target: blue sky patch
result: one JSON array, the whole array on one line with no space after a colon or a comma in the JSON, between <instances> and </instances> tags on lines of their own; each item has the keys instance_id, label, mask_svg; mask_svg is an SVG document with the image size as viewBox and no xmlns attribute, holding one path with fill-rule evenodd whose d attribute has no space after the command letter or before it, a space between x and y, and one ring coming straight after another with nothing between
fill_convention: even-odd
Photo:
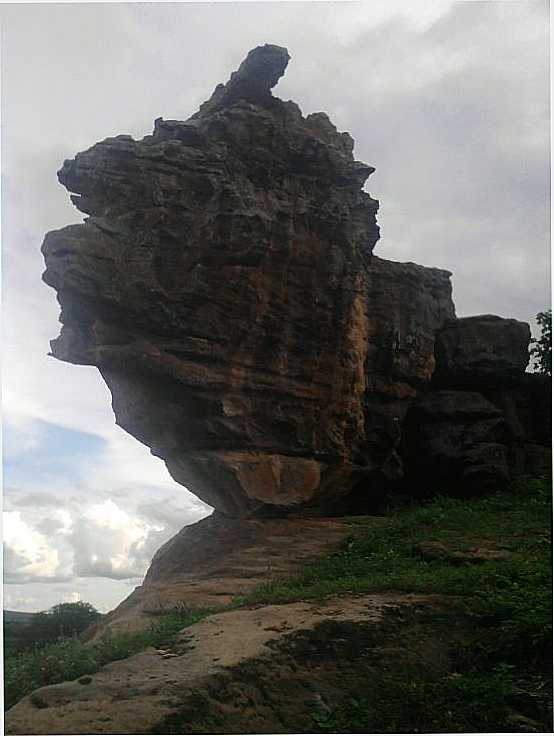
<instances>
[{"instance_id":1,"label":"blue sky patch","mask_svg":"<svg viewBox=\"0 0 554 736\"><path fill-rule=\"evenodd\" d=\"M77 482L82 476L84 462L88 464L95 456L100 455L108 444L101 436L73 430L41 420L35 420L28 428L27 432L8 423L4 428L4 453L3 476L5 487L16 487L24 491L30 488L51 487L56 481Z\"/></svg>"}]
</instances>

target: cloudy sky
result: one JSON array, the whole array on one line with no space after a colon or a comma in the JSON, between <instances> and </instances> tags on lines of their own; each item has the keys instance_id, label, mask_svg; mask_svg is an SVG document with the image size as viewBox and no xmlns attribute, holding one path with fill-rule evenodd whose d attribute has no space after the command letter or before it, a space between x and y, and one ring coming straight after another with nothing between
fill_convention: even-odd
<instances>
[{"instance_id":1,"label":"cloudy sky","mask_svg":"<svg viewBox=\"0 0 554 736\"><path fill-rule=\"evenodd\" d=\"M114 425L108 392L95 369L64 364L48 357L49 340L58 335L58 308L53 291L40 282L43 264L39 249L45 232L81 220L55 176L63 161L105 137L125 133L139 138L151 132L155 117L184 119L194 112L219 81L226 81L250 48L268 42L287 46L293 60L273 93L297 102L305 114L324 109L340 130L348 130L356 140L355 157L376 167L367 190L382 202L379 215L382 237L375 252L382 257L451 269L458 316L489 312L528 321L549 303L549 209L548 4L544 2L372 1L356 3L336 2L0 5L2 28L2 202L4 477L5 608L38 611L63 600L88 600L104 612L113 607L139 583L154 551L183 525L205 516L210 509L170 479L161 461L150 456L147 449Z\"/></svg>"}]
</instances>

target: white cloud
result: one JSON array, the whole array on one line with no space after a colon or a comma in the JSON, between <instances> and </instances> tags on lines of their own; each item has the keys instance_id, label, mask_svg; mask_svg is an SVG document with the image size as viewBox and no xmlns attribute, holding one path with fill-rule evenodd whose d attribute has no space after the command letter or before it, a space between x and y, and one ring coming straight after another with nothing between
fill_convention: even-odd
<instances>
[{"instance_id":1,"label":"white cloud","mask_svg":"<svg viewBox=\"0 0 554 736\"><path fill-rule=\"evenodd\" d=\"M9 511L3 513L3 535L4 543L8 552L5 573L6 579L56 578L59 572L60 560L57 549L50 544L48 539L25 521L19 511Z\"/></svg>"},{"instance_id":2,"label":"white cloud","mask_svg":"<svg viewBox=\"0 0 554 736\"><path fill-rule=\"evenodd\" d=\"M80 497L66 501L65 507L23 505L21 509L4 511L3 524L6 581L10 584L67 581L75 586L77 581L89 578L104 578L116 581L140 581L155 551L185 523L194 521L207 514L199 506L191 512L167 499L160 499L160 508L171 508L172 516L160 514L157 504L142 504L139 510L125 510L109 496L98 502L85 501Z\"/></svg>"}]
</instances>

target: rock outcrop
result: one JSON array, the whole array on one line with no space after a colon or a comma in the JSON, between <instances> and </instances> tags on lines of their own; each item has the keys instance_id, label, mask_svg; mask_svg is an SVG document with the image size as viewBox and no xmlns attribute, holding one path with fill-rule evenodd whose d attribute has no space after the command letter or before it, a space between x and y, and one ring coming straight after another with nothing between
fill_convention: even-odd
<instances>
[{"instance_id":1,"label":"rock outcrop","mask_svg":"<svg viewBox=\"0 0 554 736\"><path fill-rule=\"evenodd\" d=\"M230 733L242 734L314 732L314 714L324 714L349 698L363 698L394 674L401 677L411 670L444 677L456 668L449 647L467 637L468 624L453 608L453 600L447 596L388 593L352 596L228 611L211 616L181 631L170 651L151 648L130 658L110 663L94 674L71 681L43 687L25 697L7 712L5 734L113 734Z\"/></svg>"},{"instance_id":2,"label":"rock outcrop","mask_svg":"<svg viewBox=\"0 0 554 736\"><path fill-rule=\"evenodd\" d=\"M434 384L462 388L467 387L471 388L512 384L520 380L529 362L529 345L531 336L529 325L514 319L506 319L493 315L482 315L454 320L438 332L436 343L436 369L433 379Z\"/></svg>"},{"instance_id":3,"label":"rock outcrop","mask_svg":"<svg viewBox=\"0 0 554 736\"><path fill-rule=\"evenodd\" d=\"M527 366L528 325L491 316L456 320L448 272L407 263L389 262L371 255L380 233L375 219L379 203L361 188L374 168L353 159L353 138L338 131L323 112L303 116L295 102L283 102L270 93L290 61L285 48L269 45L253 49L237 71L186 121L156 119L153 133L138 141L128 136L110 137L65 163L58 176L86 221L47 234L42 248L47 266L43 279L57 291L63 326L51 353L60 360L97 366L111 390L116 421L164 460L172 477L224 514L238 518L296 513L330 515L355 504L363 511L386 489L439 464L447 477L453 470L479 487L478 478L498 483L508 476L506 433L488 432L491 398L424 398L429 389L483 392L503 381L515 384ZM423 441L448 414L449 430L442 439L454 445L463 434L463 446L452 451ZM482 403L476 415L465 403ZM413 404L407 432L402 429ZM495 423L502 425L499 402Z\"/></svg>"},{"instance_id":4,"label":"rock outcrop","mask_svg":"<svg viewBox=\"0 0 554 736\"><path fill-rule=\"evenodd\" d=\"M57 291L63 328L51 345L56 359L98 367L110 389L117 423L163 458L172 477L216 508L212 516L182 530L156 553L144 582L88 635L93 640L109 630L146 628L157 615L181 607L219 607L249 593L261 583L289 576L306 562L332 550L343 552L356 529L382 525L383 518L346 518L373 510L388 490L418 495L439 491L471 495L503 486L515 472L549 472L550 419L549 380L524 374L528 359L529 325L490 315L456 319L448 271L383 260L372 254L380 233L375 219L379 203L362 189L373 168L354 159L351 135L338 132L324 112L303 116L298 106L271 94L290 60L285 48L269 45L252 50L237 71L186 121L156 119L153 133L138 141L127 135L106 139L64 164L58 175L86 222L46 234L44 281ZM149 650L76 680L38 689L9 710L6 733L109 733L288 732L313 729L313 713L383 687L384 677L422 669L449 678L460 677L448 649L466 640L467 623L446 596L359 593L338 598L223 611L183 630L170 650ZM423 559L466 565L509 559L511 553L481 545L461 553L433 539L413 549Z\"/></svg>"},{"instance_id":5,"label":"rock outcrop","mask_svg":"<svg viewBox=\"0 0 554 736\"><path fill-rule=\"evenodd\" d=\"M424 474L435 487L439 484L453 488L458 487L462 493L480 492L502 484L514 473L549 475L551 468L551 383L548 377L525 372L529 359L530 328L527 323L491 315L481 315L454 320L447 324L437 333L435 350L437 362L431 385L432 390L437 390L437 399L431 401L435 408L442 404L437 423L431 419L432 411L427 413L424 431L432 438L424 451L421 431L413 432L414 444L407 437L404 442L416 464L421 460L424 466L437 460L443 472L429 473L429 466ZM440 436L445 430L444 441L455 425L460 426L459 410L455 409L445 426L445 413L455 405L464 408L467 418L466 425L454 452L458 459L458 471L452 465L442 463L435 454L436 447L445 444ZM486 414L493 406L498 414L495 423L489 415L489 423L483 426L476 414L470 419L471 407L475 406L475 400L467 400L464 396L475 396L477 391ZM450 398L445 402L439 398L445 395ZM419 444L419 460L415 449ZM488 425L491 432L482 431ZM414 412L419 411L416 401Z\"/></svg>"},{"instance_id":6,"label":"rock outcrop","mask_svg":"<svg viewBox=\"0 0 554 736\"><path fill-rule=\"evenodd\" d=\"M270 579L286 579L298 573L301 567L326 554L335 553L362 528L378 527L383 517L329 518L309 518L233 519L217 512L195 524L184 528L156 552L144 581L121 604L87 632L88 639L94 640L102 637L106 631L129 631L147 629L161 615L183 607L195 609L218 608L245 596Z\"/></svg>"},{"instance_id":7,"label":"rock outcrop","mask_svg":"<svg viewBox=\"0 0 554 736\"><path fill-rule=\"evenodd\" d=\"M416 489L416 493L424 495L438 491L456 493L466 496L502 487L509 478L508 448L511 443L510 429L501 411L478 392L437 390L425 394L413 404L406 420L403 439L406 474Z\"/></svg>"},{"instance_id":8,"label":"rock outcrop","mask_svg":"<svg viewBox=\"0 0 554 736\"><path fill-rule=\"evenodd\" d=\"M337 131L323 112L303 117L296 104L275 99L269 91L284 71L289 57L285 49L267 45L251 52L236 73L186 122L156 120L153 134L137 142L126 135L108 139L64 163L58 178L71 191L74 204L89 216L84 223L47 234L43 249L47 267L43 279L57 290L63 326L60 337L52 342L52 354L65 361L97 365L111 389L117 422L164 459L172 476L216 508L234 517L306 509L321 512L364 480L370 484L402 477L402 465L397 450L401 421L411 398L430 381L434 368L434 335L454 314L448 272L389 262L370 256L380 234L375 219L378 203L361 189L372 168L353 159L353 139Z\"/></svg>"}]
</instances>

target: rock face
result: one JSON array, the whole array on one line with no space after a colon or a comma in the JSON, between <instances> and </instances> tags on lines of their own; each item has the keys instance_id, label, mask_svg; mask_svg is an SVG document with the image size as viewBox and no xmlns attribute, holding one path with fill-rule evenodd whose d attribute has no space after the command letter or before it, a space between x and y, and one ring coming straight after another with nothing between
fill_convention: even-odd
<instances>
[{"instance_id":1,"label":"rock face","mask_svg":"<svg viewBox=\"0 0 554 736\"><path fill-rule=\"evenodd\" d=\"M211 516L184 528L157 551L144 580L122 603L88 631L88 639L101 639L107 630L130 631L149 628L163 614L183 607L194 608L218 608L247 595L270 579L286 579L297 573L302 566L326 554L336 552L362 529L380 526L383 517L293 518L234 519L215 511Z\"/></svg>"},{"instance_id":2,"label":"rock face","mask_svg":"<svg viewBox=\"0 0 554 736\"><path fill-rule=\"evenodd\" d=\"M508 455L507 449L511 441L510 429L500 410L477 392L440 390L430 392L414 403L407 417L403 438L406 473L412 483L417 484L420 493L440 491L457 492L466 496L503 486L509 478Z\"/></svg>"},{"instance_id":3,"label":"rock face","mask_svg":"<svg viewBox=\"0 0 554 736\"><path fill-rule=\"evenodd\" d=\"M154 133L137 142L125 135L106 140L66 162L58 175L87 221L47 234L43 248L47 268L43 279L57 290L63 326L60 337L52 342L52 355L66 361L97 365L111 389L117 422L164 459L173 478L228 515L244 516L306 508L321 510L364 480L400 477L399 427L410 398L430 381L434 368L434 335L454 314L448 272L408 264L390 263L370 256L379 234L375 219L378 203L360 188L373 169L353 159L353 138L337 131L323 112L303 117L296 104L275 99L269 91L284 71L289 56L284 48L265 46L252 50L237 72L186 122L156 120Z\"/></svg>"},{"instance_id":4,"label":"rock face","mask_svg":"<svg viewBox=\"0 0 554 736\"><path fill-rule=\"evenodd\" d=\"M488 427L490 408L483 396L477 415L468 410L462 393L452 400L440 395L414 406L406 436L417 437L412 448L402 438L404 420L415 400L431 388L472 390L501 373L513 379L525 369L529 326L491 316L456 321L448 272L407 263L388 262L371 255L380 233L375 219L379 203L361 189L373 168L354 159L351 135L338 132L324 112L302 116L297 104L276 99L270 92L287 67L289 56L285 48L269 45L253 49L239 68L186 122L156 120L153 133L136 142L129 135L106 139L64 164L58 175L77 207L88 216L84 223L48 233L42 246L47 268L43 279L57 291L63 327L51 351L60 360L97 366L111 390L116 421L164 460L172 477L227 516L244 517L295 513L330 514L353 498L365 505L387 485L400 483L407 468L432 467L445 448L421 444L433 415L442 417L452 409L451 442L463 434L465 443L453 464L481 468L485 446L503 441L474 427L471 442L464 432L477 416ZM425 429L417 436L420 417Z\"/></svg>"},{"instance_id":5,"label":"rock face","mask_svg":"<svg viewBox=\"0 0 554 736\"><path fill-rule=\"evenodd\" d=\"M446 325L437 335L436 350L437 365L434 380L435 385L445 384L461 387L472 387L513 383L521 377L529 361L529 344L531 335L529 325L514 319L505 319L492 315L482 315L454 320Z\"/></svg>"},{"instance_id":6,"label":"rock face","mask_svg":"<svg viewBox=\"0 0 554 736\"><path fill-rule=\"evenodd\" d=\"M530 328L527 323L490 314L453 320L437 332L435 352L437 364L431 385L433 393L414 404L404 443L408 457L404 461L411 466L406 475L414 479L426 478L430 488L445 487L467 494L502 486L513 472L549 476L551 467L551 387L549 377L524 373L529 359ZM478 396L481 407L480 412L476 412ZM425 434L428 438L427 447L423 448ZM422 427L417 427L419 415Z\"/></svg>"}]
</instances>

